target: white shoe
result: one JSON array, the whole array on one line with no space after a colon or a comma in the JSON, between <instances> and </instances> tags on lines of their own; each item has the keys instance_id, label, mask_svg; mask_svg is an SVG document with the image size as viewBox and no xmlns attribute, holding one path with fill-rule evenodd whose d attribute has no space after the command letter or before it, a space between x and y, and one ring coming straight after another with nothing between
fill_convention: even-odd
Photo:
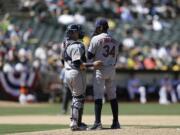
<instances>
[{"instance_id":1,"label":"white shoe","mask_svg":"<svg viewBox=\"0 0 180 135\"><path fill-rule=\"evenodd\" d=\"M145 104L147 102L146 99L142 98L141 97L140 102L141 104Z\"/></svg>"},{"instance_id":2,"label":"white shoe","mask_svg":"<svg viewBox=\"0 0 180 135\"><path fill-rule=\"evenodd\" d=\"M70 127L72 131L78 130L79 129L77 123L77 121L73 120L72 120L70 124Z\"/></svg>"}]
</instances>

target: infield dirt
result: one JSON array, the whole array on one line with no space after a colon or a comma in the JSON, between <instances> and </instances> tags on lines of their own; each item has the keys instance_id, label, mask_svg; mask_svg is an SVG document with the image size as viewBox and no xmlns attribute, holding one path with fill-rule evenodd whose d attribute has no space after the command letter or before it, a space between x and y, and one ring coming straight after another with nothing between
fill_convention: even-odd
<instances>
[{"instance_id":1,"label":"infield dirt","mask_svg":"<svg viewBox=\"0 0 180 135\"><path fill-rule=\"evenodd\" d=\"M122 129L116 130L105 129L100 131L79 131L73 132L68 129L51 130L47 131L34 132L18 133L19 135L95 135L93 134L102 135L180 135L180 116L152 116L147 115L141 116L124 116L124 115L119 117L120 120L122 125ZM19 116L0 116L0 124L58 124L69 125L70 120L68 115L61 115L51 116L45 115L37 116L27 115L21 116L23 115ZM93 124L94 116L90 115L86 115L83 117L83 121L87 123L88 125L92 125ZM105 125L110 125L113 117L104 115L102 117L102 123ZM177 126L174 129L173 126Z\"/></svg>"},{"instance_id":2,"label":"infield dirt","mask_svg":"<svg viewBox=\"0 0 180 135\"><path fill-rule=\"evenodd\" d=\"M180 135L180 115L169 115L171 116L165 115L119 115L119 119L122 127L122 129L114 130L106 129L98 131L79 131L73 132L69 129L62 129L45 131L33 132L20 133L16 133L16 135ZM59 115L28 115L6 116L0 116L0 124L58 124L69 125L70 121L70 116L68 115L61 115L57 114ZM84 115L83 117L83 121L89 125L92 125L94 121L94 116L92 115ZM103 115L102 118L102 123L105 125L111 125L112 120L112 116L107 115ZM3 102L0 105L0 107L7 106L20 106L15 103Z\"/></svg>"}]
</instances>

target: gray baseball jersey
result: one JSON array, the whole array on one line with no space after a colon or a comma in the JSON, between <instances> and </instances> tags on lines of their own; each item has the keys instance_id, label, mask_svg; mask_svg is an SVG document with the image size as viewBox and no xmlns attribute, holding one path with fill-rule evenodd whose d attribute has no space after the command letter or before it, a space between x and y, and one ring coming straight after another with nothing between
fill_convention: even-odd
<instances>
[{"instance_id":1,"label":"gray baseball jersey","mask_svg":"<svg viewBox=\"0 0 180 135\"><path fill-rule=\"evenodd\" d=\"M105 89L107 94L108 99L112 99L116 98L116 92L115 77L115 66L119 50L119 46L118 42L114 39L108 34L107 33L103 33L93 37L90 43L90 45L88 49L88 52L92 52L90 53L94 54L94 60L100 60L103 62L103 66L100 70L96 70L94 73L94 80L93 84L94 90L94 98L97 99L102 99L104 95Z\"/></svg>"},{"instance_id":2,"label":"gray baseball jersey","mask_svg":"<svg viewBox=\"0 0 180 135\"><path fill-rule=\"evenodd\" d=\"M65 48L65 70L65 79L68 85L71 90L73 96L78 96L83 95L85 94L86 84L86 80L85 71L83 71L75 67L74 68L73 62L79 60L83 62L85 62L85 50L84 46L81 42L73 41L69 41L69 45Z\"/></svg>"}]
</instances>

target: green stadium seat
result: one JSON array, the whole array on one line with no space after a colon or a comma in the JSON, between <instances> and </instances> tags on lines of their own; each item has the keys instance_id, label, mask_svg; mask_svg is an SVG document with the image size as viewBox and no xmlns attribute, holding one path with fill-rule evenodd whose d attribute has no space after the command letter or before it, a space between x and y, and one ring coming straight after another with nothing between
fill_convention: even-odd
<instances>
[{"instance_id":1,"label":"green stadium seat","mask_svg":"<svg viewBox=\"0 0 180 135\"><path fill-rule=\"evenodd\" d=\"M64 36L61 28L57 28L59 29L56 29L52 37L52 41L59 42L63 40Z\"/></svg>"},{"instance_id":2,"label":"green stadium seat","mask_svg":"<svg viewBox=\"0 0 180 135\"><path fill-rule=\"evenodd\" d=\"M48 43L49 40L50 42L51 35L52 35L54 31L54 27L52 26L48 26L46 29L46 31L43 37L42 38L42 43L44 44Z\"/></svg>"}]
</instances>

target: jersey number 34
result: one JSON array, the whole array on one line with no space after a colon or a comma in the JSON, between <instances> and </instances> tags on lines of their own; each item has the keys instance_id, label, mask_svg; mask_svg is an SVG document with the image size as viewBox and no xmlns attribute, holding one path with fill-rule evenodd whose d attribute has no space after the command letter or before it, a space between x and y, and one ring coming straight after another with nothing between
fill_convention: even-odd
<instances>
[{"instance_id":1,"label":"jersey number 34","mask_svg":"<svg viewBox=\"0 0 180 135\"><path fill-rule=\"evenodd\" d=\"M110 56L115 57L115 46L112 46L106 45L102 48L104 49L103 56L106 57Z\"/></svg>"}]
</instances>

